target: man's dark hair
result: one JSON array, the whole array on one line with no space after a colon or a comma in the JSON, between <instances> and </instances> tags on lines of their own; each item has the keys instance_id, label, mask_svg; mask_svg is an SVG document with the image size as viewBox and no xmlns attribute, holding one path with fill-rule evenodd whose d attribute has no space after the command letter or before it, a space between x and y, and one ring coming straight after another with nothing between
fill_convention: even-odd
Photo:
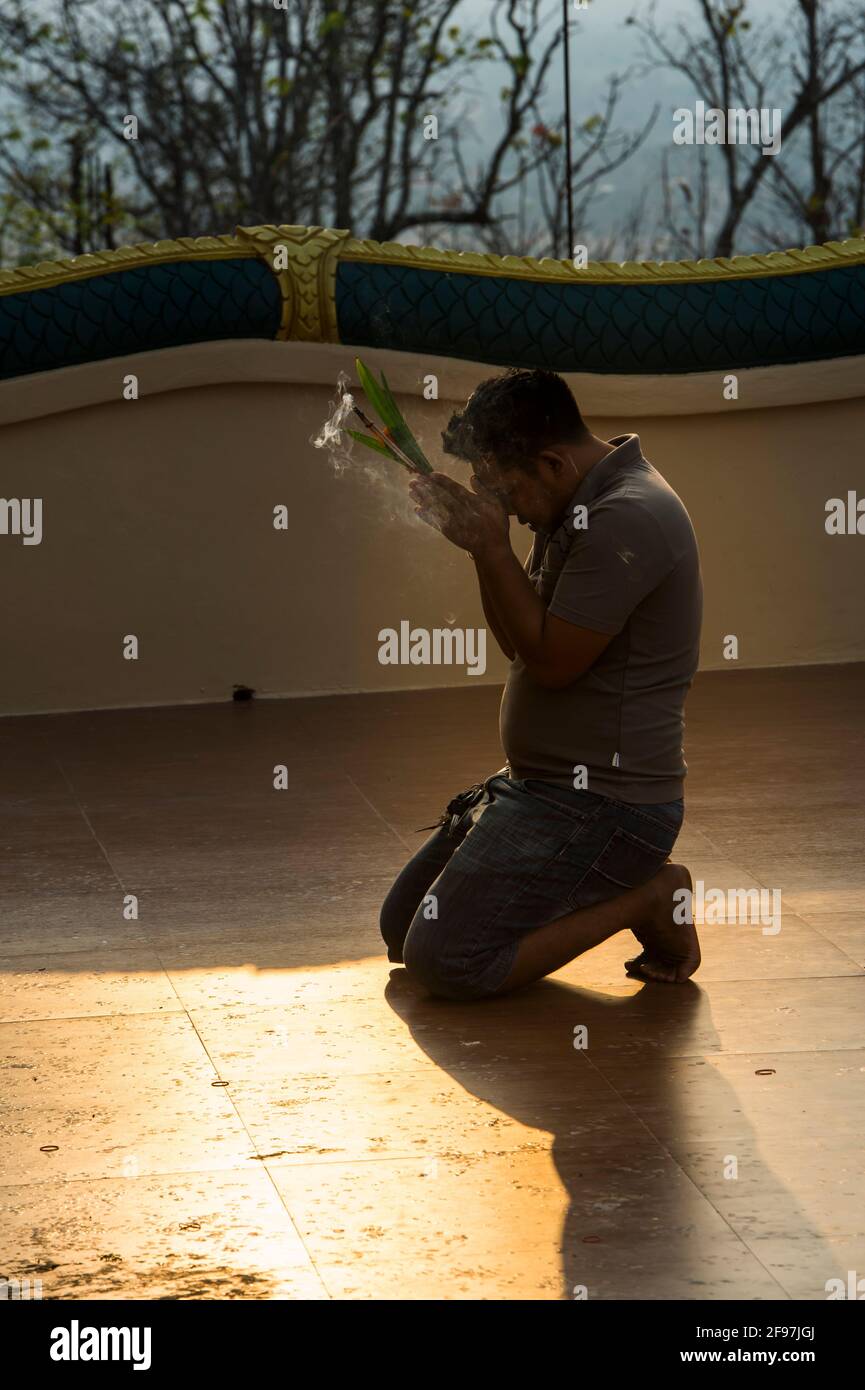
<instances>
[{"instance_id":1,"label":"man's dark hair","mask_svg":"<svg viewBox=\"0 0 865 1390\"><path fill-rule=\"evenodd\" d=\"M534 458L545 449L580 440L590 433L582 418L578 405L564 379L549 370L512 368L502 375L485 380L475 390L462 410L454 413L442 435L444 452L475 464L489 457L502 469L522 468L531 472Z\"/></svg>"}]
</instances>

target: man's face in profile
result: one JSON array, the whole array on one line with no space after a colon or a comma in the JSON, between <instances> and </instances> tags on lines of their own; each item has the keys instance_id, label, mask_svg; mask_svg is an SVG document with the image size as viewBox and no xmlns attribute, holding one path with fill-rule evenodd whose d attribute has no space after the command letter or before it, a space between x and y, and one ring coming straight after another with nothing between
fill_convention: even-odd
<instances>
[{"instance_id":1,"label":"man's face in profile","mask_svg":"<svg viewBox=\"0 0 865 1390\"><path fill-rule=\"evenodd\" d=\"M474 475L483 486L498 496L509 515L515 516L520 524L527 525L534 529L551 530L558 524L563 507L561 495L561 471L544 455L528 462L525 467L501 468L491 457L474 465Z\"/></svg>"}]
</instances>

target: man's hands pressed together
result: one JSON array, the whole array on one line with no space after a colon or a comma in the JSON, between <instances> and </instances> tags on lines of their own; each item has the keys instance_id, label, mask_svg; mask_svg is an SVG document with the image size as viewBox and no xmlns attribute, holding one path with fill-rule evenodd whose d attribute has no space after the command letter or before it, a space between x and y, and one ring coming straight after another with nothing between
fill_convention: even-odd
<instances>
[{"instance_id":1,"label":"man's hands pressed together","mask_svg":"<svg viewBox=\"0 0 865 1390\"><path fill-rule=\"evenodd\" d=\"M529 675L539 684L549 689L561 689L573 683L590 667L615 635L584 628L550 615L510 545L508 513L499 495L484 486L473 476L471 491L446 475L435 473L411 478L409 489L418 516L443 534L451 542L472 555L477 571L485 615L505 655L512 660L515 655L521 658Z\"/></svg>"},{"instance_id":2,"label":"man's hands pressed together","mask_svg":"<svg viewBox=\"0 0 865 1390\"><path fill-rule=\"evenodd\" d=\"M430 475L413 477L408 485L418 515L461 549L468 551L474 558L490 548L510 549L508 515L500 498L473 477L471 491L447 475L437 472Z\"/></svg>"}]
</instances>

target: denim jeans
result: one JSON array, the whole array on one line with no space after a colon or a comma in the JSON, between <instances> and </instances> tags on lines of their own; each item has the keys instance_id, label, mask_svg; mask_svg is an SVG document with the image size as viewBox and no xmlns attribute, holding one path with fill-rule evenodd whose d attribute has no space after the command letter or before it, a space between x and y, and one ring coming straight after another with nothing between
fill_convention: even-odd
<instances>
[{"instance_id":1,"label":"denim jeans","mask_svg":"<svg viewBox=\"0 0 865 1390\"><path fill-rule=\"evenodd\" d=\"M500 772L451 800L442 823L398 875L381 908L381 930L391 961L404 962L409 974L434 994L461 1001L495 995L510 972L521 937L569 912L614 898L652 878L669 858L685 813L683 801L644 805L629 805L591 792L562 788L537 779L515 780Z\"/></svg>"}]
</instances>

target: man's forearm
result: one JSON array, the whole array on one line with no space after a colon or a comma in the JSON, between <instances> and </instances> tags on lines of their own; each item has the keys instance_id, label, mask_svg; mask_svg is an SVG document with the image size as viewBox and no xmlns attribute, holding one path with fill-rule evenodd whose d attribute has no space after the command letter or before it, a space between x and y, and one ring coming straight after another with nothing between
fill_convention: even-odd
<instances>
[{"instance_id":1,"label":"man's forearm","mask_svg":"<svg viewBox=\"0 0 865 1390\"><path fill-rule=\"evenodd\" d=\"M475 559L475 564L483 610L487 623L504 655L511 661L515 658L515 652L514 646L510 639L504 618L495 605L486 584L478 562Z\"/></svg>"},{"instance_id":2,"label":"man's forearm","mask_svg":"<svg viewBox=\"0 0 865 1390\"><path fill-rule=\"evenodd\" d=\"M484 610L498 639L502 645L496 626L500 627L509 645L530 670L542 659L546 608L509 544L482 551L475 559Z\"/></svg>"},{"instance_id":3,"label":"man's forearm","mask_svg":"<svg viewBox=\"0 0 865 1390\"><path fill-rule=\"evenodd\" d=\"M429 478L414 476L408 486L419 515L442 532L453 544L472 555L476 567L485 616L505 655L522 660L529 677L546 689L563 690L584 675L617 633L549 613L529 576L512 551L508 530L508 515L498 495L478 485L474 494L446 475L432 474Z\"/></svg>"}]
</instances>

